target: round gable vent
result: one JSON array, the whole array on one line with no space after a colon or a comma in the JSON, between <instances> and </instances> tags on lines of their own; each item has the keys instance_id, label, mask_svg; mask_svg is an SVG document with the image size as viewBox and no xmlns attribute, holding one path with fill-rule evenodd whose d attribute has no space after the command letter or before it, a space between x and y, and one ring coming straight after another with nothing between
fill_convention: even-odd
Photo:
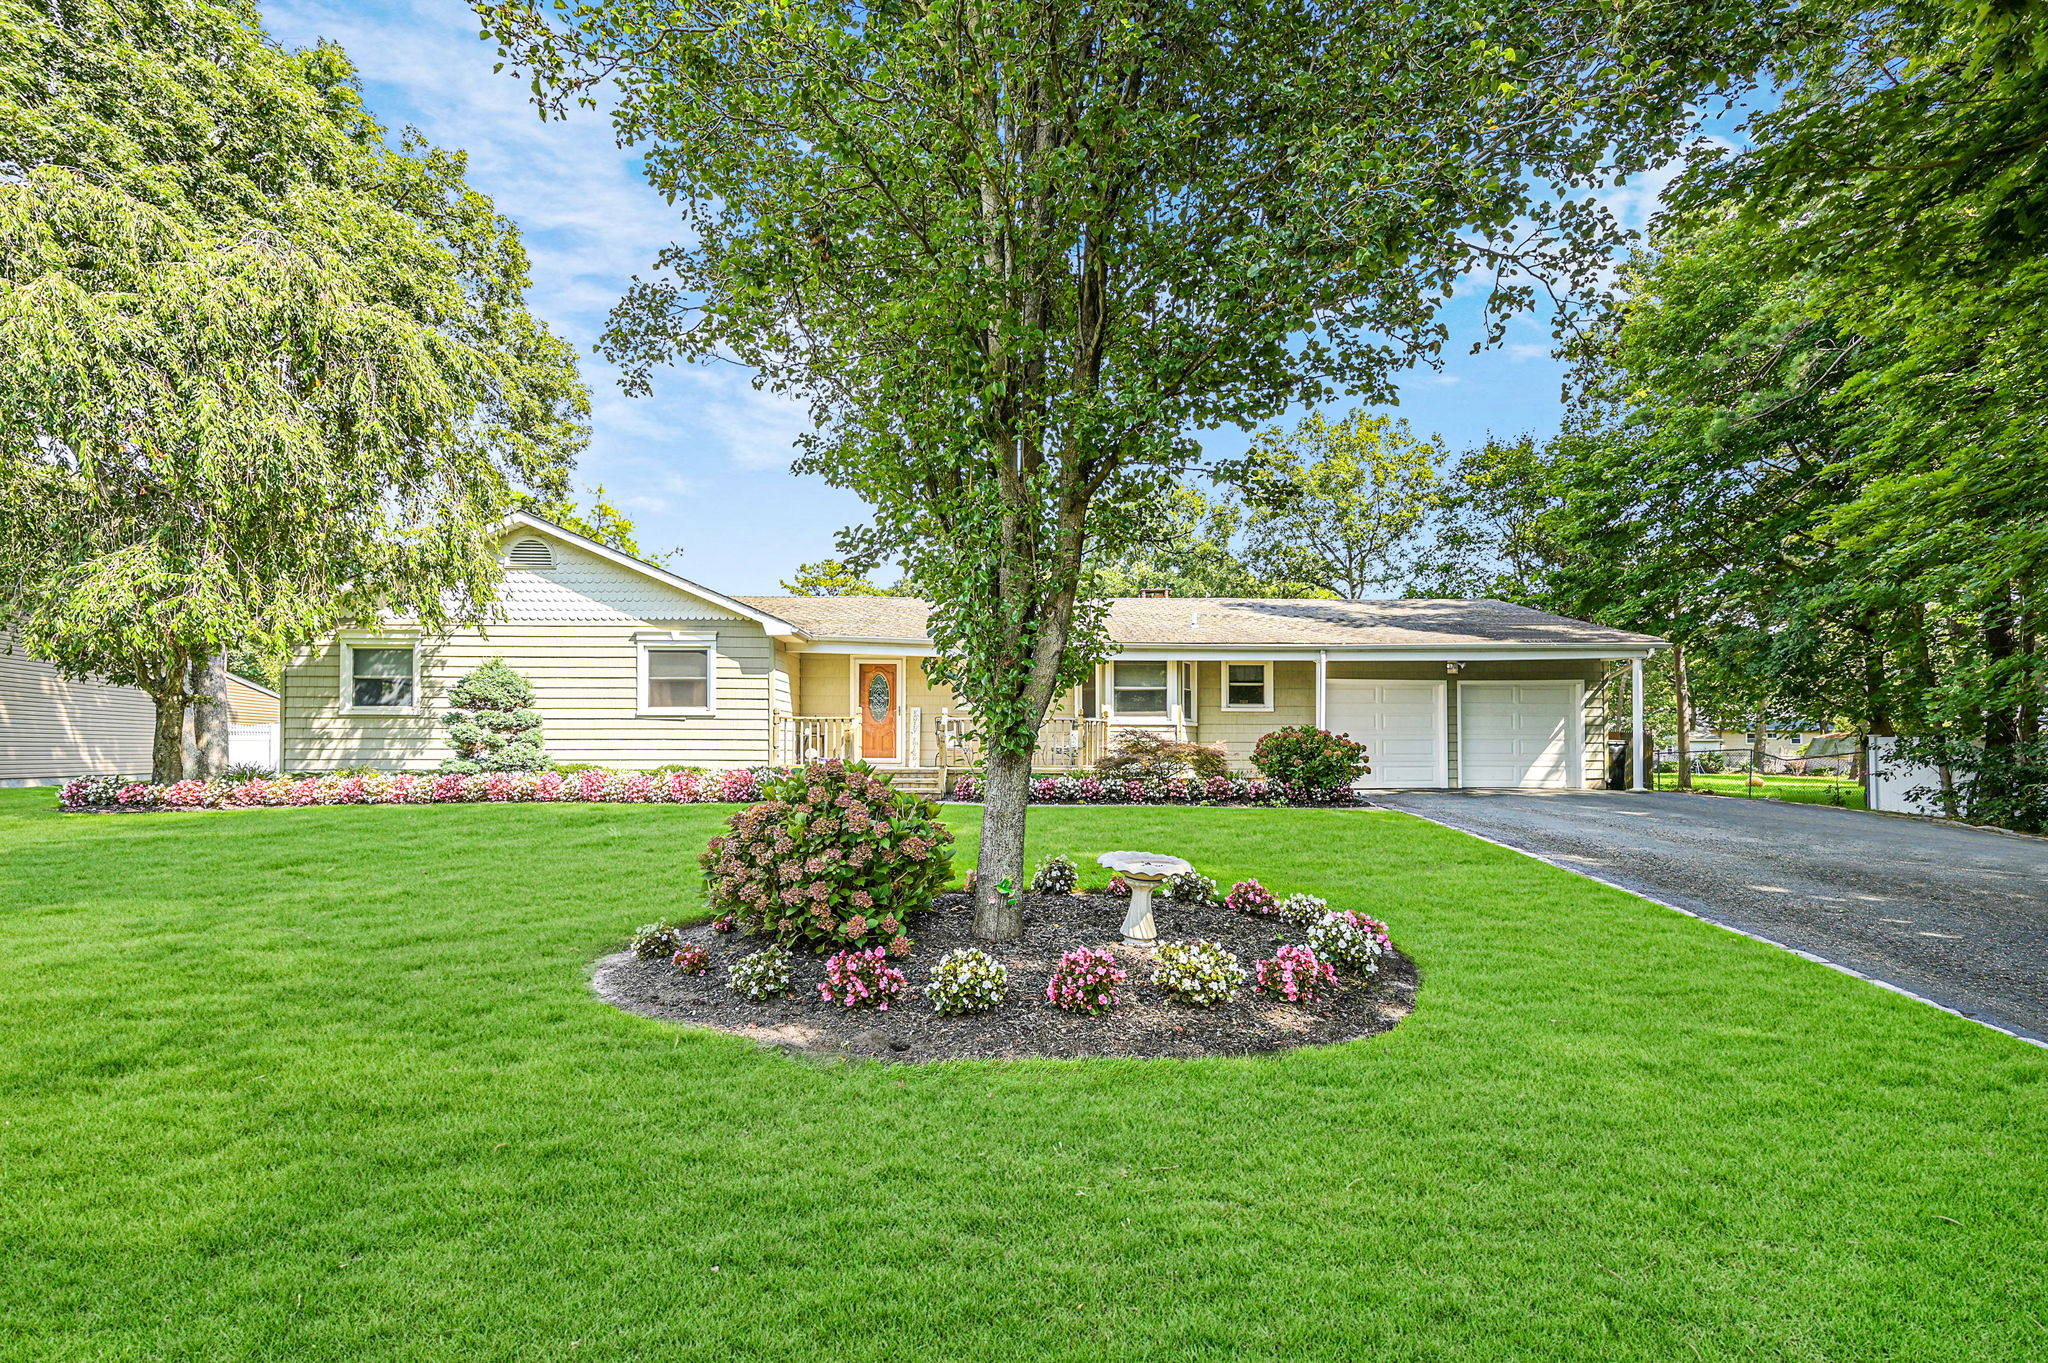
<instances>
[{"instance_id":1,"label":"round gable vent","mask_svg":"<svg viewBox=\"0 0 2048 1363\"><path fill-rule=\"evenodd\" d=\"M525 538L513 543L507 554L508 566L531 570L550 570L556 565L552 549L544 541L534 538Z\"/></svg>"}]
</instances>

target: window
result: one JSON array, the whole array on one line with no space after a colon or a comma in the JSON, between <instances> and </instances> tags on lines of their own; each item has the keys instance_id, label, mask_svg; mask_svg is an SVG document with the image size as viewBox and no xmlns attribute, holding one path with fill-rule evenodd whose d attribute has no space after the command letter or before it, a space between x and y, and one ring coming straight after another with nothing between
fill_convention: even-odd
<instances>
[{"instance_id":1,"label":"window","mask_svg":"<svg viewBox=\"0 0 2048 1363\"><path fill-rule=\"evenodd\" d=\"M1263 662L1239 663L1224 663L1224 686L1223 707L1227 709L1271 709L1270 682L1270 664Z\"/></svg>"},{"instance_id":2,"label":"window","mask_svg":"<svg viewBox=\"0 0 2048 1363\"><path fill-rule=\"evenodd\" d=\"M1113 664L1112 708L1117 715L1165 715L1168 711L1168 665L1165 661L1153 662L1117 662Z\"/></svg>"},{"instance_id":3,"label":"window","mask_svg":"<svg viewBox=\"0 0 2048 1363\"><path fill-rule=\"evenodd\" d=\"M344 711L416 712L418 682L416 648L410 643L382 641L342 642L342 699Z\"/></svg>"},{"instance_id":4,"label":"window","mask_svg":"<svg viewBox=\"0 0 2048 1363\"><path fill-rule=\"evenodd\" d=\"M645 709L661 711L709 711L711 677L710 650L702 647L650 647L645 650Z\"/></svg>"},{"instance_id":5,"label":"window","mask_svg":"<svg viewBox=\"0 0 2048 1363\"><path fill-rule=\"evenodd\" d=\"M1196 686L1196 665L1191 662L1179 663L1179 677L1181 716L1183 722L1191 724L1196 723L1198 716Z\"/></svg>"}]
</instances>

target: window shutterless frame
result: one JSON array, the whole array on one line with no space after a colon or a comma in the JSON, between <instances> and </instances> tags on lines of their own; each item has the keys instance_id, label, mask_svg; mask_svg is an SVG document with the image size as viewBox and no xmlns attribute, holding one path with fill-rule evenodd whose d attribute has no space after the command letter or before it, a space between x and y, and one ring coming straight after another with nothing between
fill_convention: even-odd
<instances>
[{"instance_id":1,"label":"window shutterless frame","mask_svg":"<svg viewBox=\"0 0 2048 1363\"><path fill-rule=\"evenodd\" d=\"M1273 710L1272 665L1269 661L1224 661L1221 666L1222 681L1220 703L1222 709L1268 711Z\"/></svg>"},{"instance_id":2,"label":"window shutterless frame","mask_svg":"<svg viewBox=\"0 0 2048 1363\"><path fill-rule=\"evenodd\" d=\"M416 715L421 713L421 685L418 640L414 635L365 634L339 635L339 712L352 715Z\"/></svg>"},{"instance_id":3,"label":"window shutterless frame","mask_svg":"<svg viewBox=\"0 0 2048 1363\"><path fill-rule=\"evenodd\" d=\"M661 632L636 634L637 673L636 680L636 713L645 716L696 716L716 714L717 655L716 636ZM688 703L701 694L702 704Z\"/></svg>"},{"instance_id":4,"label":"window shutterless frame","mask_svg":"<svg viewBox=\"0 0 2048 1363\"><path fill-rule=\"evenodd\" d=\"M1116 716L1144 716L1164 718L1168 716L1172 686L1175 680L1169 664L1163 661L1120 661L1111 663L1111 709Z\"/></svg>"}]
</instances>

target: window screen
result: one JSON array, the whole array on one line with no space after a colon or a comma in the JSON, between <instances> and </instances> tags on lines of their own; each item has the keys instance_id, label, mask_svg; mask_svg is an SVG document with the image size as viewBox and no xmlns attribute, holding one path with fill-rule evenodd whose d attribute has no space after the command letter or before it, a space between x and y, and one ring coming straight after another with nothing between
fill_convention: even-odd
<instances>
[{"instance_id":1,"label":"window screen","mask_svg":"<svg viewBox=\"0 0 2048 1363\"><path fill-rule=\"evenodd\" d=\"M1113 710L1120 715L1165 715L1168 708L1168 664L1162 662L1118 662L1113 665Z\"/></svg>"},{"instance_id":2,"label":"window screen","mask_svg":"<svg viewBox=\"0 0 2048 1363\"><path fill-rule=\"evenodd\" d=\"M709 654L705 649L649 649L647 655L648 692L646 704L649 709L708 708Z\"/></svg>"},{"instance_id":3,"label":"window screen","mask_svg":"<svg viewBox=\"0 0 2048 1363\"><path fill-rule=\"evenodd\" d=\"M352 672L350 693L352 706L375 708L411 707L415 702L413 652L411 647L372 647L357 646L349 648Z\"/></svg>"}]
</instances>

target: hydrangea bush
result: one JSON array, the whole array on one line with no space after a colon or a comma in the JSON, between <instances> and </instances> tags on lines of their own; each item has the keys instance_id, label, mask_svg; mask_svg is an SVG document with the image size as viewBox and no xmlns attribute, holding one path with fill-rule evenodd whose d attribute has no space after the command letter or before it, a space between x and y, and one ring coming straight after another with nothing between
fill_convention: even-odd
<instances>
[{"instance_id":1,"label":"hydrangea bush","mask_svg":"<svg viewBox=\"0 0 2048 1363\"><path fill-rule=\"evenodd\" d=\"M1290 802L1284 789L1262 777L1109 778L1092 775L1060 775L1035 778L1028 787L1028 800L1042 804L1116 805L1178 804L1183 805L1282 805ZM950 790L950 799L972 802L982 799L983 780L971 774L958 777Z\"/></svg>"},{"instance_id":2,"label":"hydrangea bush","mask_svg":"<svg viewBox=\"0 0 2048 1363\"><path fill-rule=\"evenodd\" d=\"M1166 897L1178 904L1197 908L1214 906L1218 901L1218 888L1214 880L1197 872L1189 871L1169 877L1165 886Z\"/></svg>"},{"instance_id":3,"label":"hydrangea bush","mask_svg":"<svg viewBox=\"0 0 2048 1363\"><path fill-rule=\"evenodd\" d=\"M1256 879L1248 879L1234 883L1224 901L1225 908L1254 917L1269 917L1277 915L1279 902L1276 896Z\"/></svg>"},{"instance_id":4,"label":"hydrangea bush","mask_svg":"<svg viewBox=\"0 0 2048 1363\"><path fill-rule=\"evenodd\" d=\"M1299 803L1330 803L1347 797L1353 780L1370 772L1365 746L1344 735L1305 724L1273 730L1261 736L1254 748L1253 764L1283 791L1289 801Z\"/></svg>"},{"instance_id":5,"label":"hydrangea bush","mask_svg":"<svg viewBox=\"0 0 2048 1363\"><path fill-rule=\"evenodd\" d=\"M1345 910L1325 914L1307 932L1305 942L1321 959L1339 964L1363 974L1376 973L1380 960L1392 947L1384 923L1352 911Z\"/></svg>"},{"instance_id":6,"label":"hydrangea bush","mask_svg":"<svg viewBox=\"0 0 2048 1363\"><path fill-rule=\"evenodd\" d=\"M898 791L864 763L821 762L763 783L767 800L732 815L726 833L712 839L700 860L711 905L736 912L743 927L768 934L784 944L818 951L884 945L893 955L907 955L912 944L902 929L903 914L926 907L951 876L951 834L930 802Z\"/></svg>"},{"instance_id":7,"label":"hydrangea bush","mask_svg":"<svg viewBox=\"0 0 2048 1363\"><path fill-rule=\"evenodd\" d=\"M903 995L908 987L904 972L888 964L888 955L882 947L853 949L836 953L827 961L825 981L818 986L821 999L848 1007L871 1007L886 1012L891 1001Z\"/></svg>"},{"instance_id":8,"label":"hydrangea bush","mask_svg":"<svg viewBox=\"0 0 2048 1363\"><path fill-rule=\"evenodd\" d=\"M728 973L729 987L737 994L758 1003L784 993L790 988L792 963L790 953L780 945L771 944L734 962Z\"/></svg>"},{"instance_id":9,"label":"hydrangea bush","mask_svg":"<svg viewBox=\"0 0 2048 1363\"><path fill-rule=\"evenodd\" d=\"M675 951L671 957L671 965L681 973L689 975L702 975L708 971L710 961L709 952L702 944L687 944Z\"/></svg>"},{"instance_id":10,"label":"hydrangea bush","mask_svg":"<svg viewBox=\"0 0 2048 1363\"><path fill-rule=\"evenodd\" d=\"M1305 893L1295 893L1287 896L1278 903L1276 913L1282 922L1296 928L1305 928L1314 924L1327 912L1327 901L1320 897Z\"/></svg>"},{"instance_id":11,"label":"hydrangea bush","mask_svg":"<svg viewBox=\"0 0 2048 1363\"><path fill-rule=\"evenodd\" d=\"M1194 1006L1210 1006L1226 1002L1246 976L1237 957L1216 941L1204 940L1162 942L1157 948L1153 984L1174 1001Z\"/></svg>"},{"instance_id":12,"label":"hydrangea bush","mask_svg":"<svg viewBox=\"0 0 2048 1363\"><path fill-rule=\"evenodd\" d=\"M379 772L180 782L160 786L116 776L90 776L69 782L59 789L59 808L72 812L326 806L485 803L693 803L752 802L760 797L762 782L782 774L777 768L733 769L719 773L677 772L656 773L594 769L579 771L414 774Z\"/></svg>"},{"instance_id":13,"label":"hydrangea bush","mask_svg":"<svg viewBox=\"0 0 2048 1363\"><path fill-rule=\"evenodd\" d=\"M1070 895L1076 892L1079 881L1079 871L1075 862L1066 854L1056 854L1036 866L1030 882L1031 893L1046 895Z\"/></svg>"},{"instance_id":14,"label":"hydrangea bush","mask_svg":"<svg viewBox=\"0 0 2048 1363\"><path fill-rule=\"evenodd\" d=\"M1115 957L1107 951L1098 952L1085 947L1063 954L1048 978L1045 998L1055 1006L1069 1012L1092 1014L1110 1010L1122 1001L1118 989L1128 978L1127 972L1117 964Z\"/></svg>"},{"instance_id":15,"label":"hydrangea bush","mask_svg":"<svg viewBox=\"0 0 2048 1363\"><path fill-rule=\"evenodd\" d=\"M951 1015L992 1010L1006 1001L1008 980L1006 967L978 949L962 948L947 952L931 969L930 980L924 991L938 1014Z\"/></svg>"},{"instance_id":16,"label":"hydrangea bush","mask_svg":"<svg viewBox=\"0 0 2048 1363\"><path fill-rule=\"evenodd\" d=\"M638 959L652 960L670 956L685 945L682 927L665 921L639 927L631 939L631 949Z\"/></svg>"},{"instance_id":17,"label":"hydrangea bush","mask_svg":"<svg viewBox=\"0 0 2048 1363\"><path fill-rule=\"evenodd\" d=\"M1256 987L1260 992L1291 1002L1308 1002L1322 999L1335 989L1338 980L1334 968L1320 958L1312 948L1304 945L1292 944L1279 947L1273 957L1255 962Z\"/></svg>"}]
</instances>

